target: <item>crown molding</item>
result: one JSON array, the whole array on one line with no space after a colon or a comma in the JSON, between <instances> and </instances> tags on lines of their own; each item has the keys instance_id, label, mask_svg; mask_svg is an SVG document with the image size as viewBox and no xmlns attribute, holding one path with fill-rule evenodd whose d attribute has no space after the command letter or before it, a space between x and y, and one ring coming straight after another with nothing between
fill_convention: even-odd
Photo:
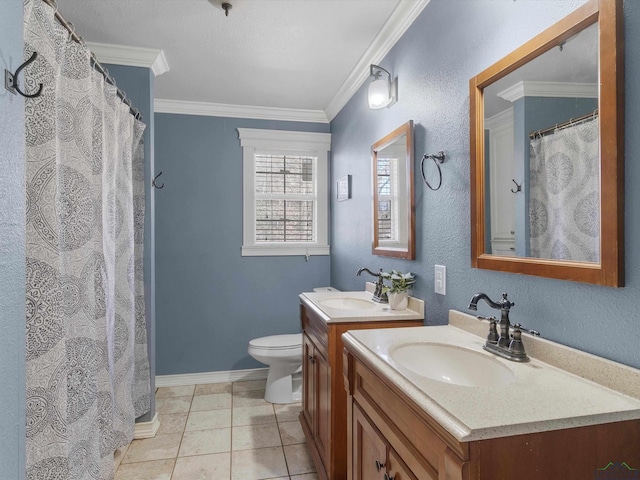
<instances>
[{"instance_id":1,"label":"crown molding","mask_svg":"<svg viewBox=\"0 0 640 480\"><path fill-rule=\"evenodd\" d=\"M325 110L309 110L261 107L163 99L154 99L154 109L155 113L167 113L237 118L245 118L316 123L329 123L341 110L369 76L369 65L379 63L402 36L431 0L401 0L377 36L362 56ZM101 43L85 42L101 63L151 68L156 77L170 70L163 50Z\"/></svg>"},{"instance_id":2,"label":"crown molding","mask_svg":"<svg viewBox=\"0 0 640 480\"><path fill-rule=\"evenodd\" d=\"M525 96L548 97L592 98L597 98L599 93L599 85L595 83L580 83L558 82L526 81L521 81L498 93L497 96L509 101L513 102Z\"/></svg>"},{"instance_id":3,"label":"crown molding","mask_svg":"<svg viewBox=\"0 0 640 480\"><path fill-rule=\"evenodd\" d=\"M233 105L202 102L172 100L168 99L156 99L154 102L154 109L155 113L165 113L208 116L236 118L244 118L287 121L319 123L330 123L324 111L318 110L291 109L253 106Z\"/></svg>"},{"instance_id":4,"label":"crown molding","mask_svg":"<svg viewBox=\"0 0 640 480\"><path fill-rule=\"evenodd\" d=\"M120 65L150 68L156 77L169 71L169 66L163 51L162 50L139 47L89 42L85 43L94 54L100 63L104 63Z\"/></svg>"},{"instance_id":5,"label":"crown molding","mask_svg":"<svg viewBox=\"0 0 640 480\"><path fill-rule=\"evenodd\" d=\"M490 130L504 125L508 125L513 124L513 118L514 112L513 107L509 107L509 108L501 112L490 117L485 119L484 124L485 129L489 129Z\"/></svg>"},{"instance_id":6,"label":"crown molding","mask_svg":"<svg viewBox=\"0 0 640 480\"><path fill-rule=\"evenodd\" d=\"M400 0L398 5L382 28L380 32L362 56L325 110L326 116L331 122L369 76L369 64L378 64L382 60L415 20L431 0Z\"/></svg>"}]
</instances>

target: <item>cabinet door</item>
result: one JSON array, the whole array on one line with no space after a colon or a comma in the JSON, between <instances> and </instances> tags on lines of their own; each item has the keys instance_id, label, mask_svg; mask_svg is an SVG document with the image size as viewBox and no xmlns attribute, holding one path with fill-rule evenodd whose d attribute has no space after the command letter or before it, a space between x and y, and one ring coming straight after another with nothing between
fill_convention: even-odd
<instances>
[{"instance_id":1,"label":"cabinet door","mask_svg":"<svg viewBox=\"0 0 640 480\"><path fill-rule=\"evenodd\" d=\"M302 411L308 427L313 433L315 430L315 425L314 421L315 415L316 375L316 371L314 363L314 347L312 342L308 336L304 333L303 338L303 380Z\"/></svg>"},{"instance_id":2,"label":"cabinet door","mask_svg":"<svg viewBox=\"0 0 640 480\"><path fill-rule=\"evenodd\" d=\"M388 476L386 480L418 480L417 478L400 458L394 450L390 450L388 460ZM429 476L420 480L439 480L435 477Z\"/></svg>"},{"instance_id":3,"label":"cabinet door","mask_svg":"<svg viewBox=\"0 0 640 480\"><path fill-rule=\"evenodd\" d=\"M377 430L371 424L367 418L354 402L353 409L353 430L352 451L353 480L383 480L386 470L386 465L387 449L386 444Z\"/></svg>"},{"instance_id":4,"label":"cabinet door","mask_svg":"<svg viewBox=\"0 0 640 480\"><path fill-rule=\"evenodd\" d=\"M316 446L325 466L328 465L328 455L331 450L330 446L331 438L331 370L328 362L316 348L314 351L314 363L316 376L315 391L315 397L316 401L315 408L316 421L315 425L314 438Z\"/></svg>"}]
</instances>

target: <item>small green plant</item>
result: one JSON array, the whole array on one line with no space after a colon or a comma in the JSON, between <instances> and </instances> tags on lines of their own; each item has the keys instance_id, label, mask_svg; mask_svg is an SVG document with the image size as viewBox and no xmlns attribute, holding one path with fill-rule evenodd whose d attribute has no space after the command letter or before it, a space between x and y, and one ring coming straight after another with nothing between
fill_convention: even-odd
<instances>
[{"instance_id":1,"label":"small green plant","mask_svg":"<svg viewBox=\"0 0 640 480\"><path fill-rule=\"evenodd\" d=\"M390 272L382 272L381 275L383 279L387 279L391 281L391 287L385 286L384 289L385 292L394 293L406 292L406 291L410 290L415 282L415 276L412 272L404 273L394 270Z\"/></svg>"}]
</instances>

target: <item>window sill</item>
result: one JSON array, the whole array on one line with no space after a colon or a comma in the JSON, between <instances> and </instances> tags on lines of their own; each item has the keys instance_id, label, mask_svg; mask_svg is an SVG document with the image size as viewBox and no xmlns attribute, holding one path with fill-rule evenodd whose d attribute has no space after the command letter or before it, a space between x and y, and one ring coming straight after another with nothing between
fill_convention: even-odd
<instances>
[{"instance_id":1,"label":"window sill","mask_svg":"<svg viewBox=\"0 0 640 480\"><path fill-rule=\"evenodd\" d=\"M242 256L289 256L322 255L329 255L330 251L329 245L275 245L253 245L251 246L242 246Z\"/></svg>"}]
</instances>

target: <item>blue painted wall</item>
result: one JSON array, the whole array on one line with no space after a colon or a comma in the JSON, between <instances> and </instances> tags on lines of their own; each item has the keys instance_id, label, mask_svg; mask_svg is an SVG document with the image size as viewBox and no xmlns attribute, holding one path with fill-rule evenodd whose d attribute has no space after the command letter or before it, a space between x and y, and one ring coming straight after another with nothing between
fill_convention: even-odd
<instances>
[{"instance_id":1,"label":"blue painted wall","mask_svg":"<svg viewBox=\"0 0 640 480\"><path fill-rule=\"evenodd\" d=\"M593 113L598 107L598 98L557 98L528 96L520 99L514 102L514 115L522 114L525 117L524 132L519 132L525 140L528 147L529 141L529 132L551 127L557 124L568 121L572 118L576 118L584 115ZM518 104L523 104L521 109L516 106ZM530 150L526 147L525 151Z\"/></svg>"},{"instance_id":2,"label":"blue painted wall","mask_svg":"<svg viewBox=\"0 0 640 480\"><path fill-rule=\"evenodd\" d=\"M22 96L10 94L2 85L0 91L0 386L0 478L21 480L25 478L25 281L25 253L24 118L24 104ZM6 69L14 72L23 60L23 2L15 1L2 2L0 18L0 73Z\"/></svg>"},{"instance_id":3,"label":"blue painted wall","mask_svg":"<svg viewBox=\"0 0 640 480\"><path fill-rule=\"evenodd\" d=\"M505 291L516 304L512 311L513 320L540 331L546 338L640 368L640 325L637 300L640 293L640 189L634 187L640 180L640 137L636 133L640 128L640 27L640 2L633 0L624 1L626 66L626 196L626 287L619 289L541 278L474 269L470 268L469 167L469 79L584 3L580 0L497 1L490 0L432 0L411 27L381 63L399 79L399 102L389 109L373 111L367 108L366 86L361 87L332 123L332 181L347 174L353 174L353 197L350 201L332 203L332 234L331 281L339 289L362 289L364 280L353 276L358 267L410 270L418 274L415 294L426 301L426 324L446 324L449 308L465 311L472 295L481 290L495 298ZM371 195L370 144L409 119L414 119L417 162L423 154L445 150L448 159L443 165L443 187L435 193L425 188L418 172L416 183L417 257L414 262L371 256ZM447 265L447 296L434 295L433 264ZM482 305L479 314L494 313Z\"/></svg>"},{"instance_id":4,"label":"blue painted wall","mask_svg":"<svg viewBox=\"0 0 640 480\"><path fill-rule=\"evenodd\" d=\"M132 105L142 113L142 120L146 125L143 139L145 152L145 216L144 239L144 270L145 310L147 329L151 392L155 392L155 224L155 191L151 186L151 182L155 175L154 170L155 135L154 98L154 92L155 76L149 68L104 64L111 76L116 80L118 86L132 101ZM140 417L138 421L144 422L152 420L155 410L155 395L151 395L150 402L150 412Z\"/></svg>"},{"instance_id":5,"label":"blue painted wall","mask_svg":"<svg viewBox=\"0 0 640 480\"><path fill-rule=\"evenodd\" d=\"M156 171L162 171L165 188L156 192L156 371L158 375L219 371L265 367L247 355L248 340L262 336L300 331L297 294L317 286L329 285L329 256L312 256L307 263L303 256L287 257L242 257L242 153L237 131L237 127L324 132L329 132L329 124L298 123L169 114L156 114Z\"/></svg>"}]
</instances>

